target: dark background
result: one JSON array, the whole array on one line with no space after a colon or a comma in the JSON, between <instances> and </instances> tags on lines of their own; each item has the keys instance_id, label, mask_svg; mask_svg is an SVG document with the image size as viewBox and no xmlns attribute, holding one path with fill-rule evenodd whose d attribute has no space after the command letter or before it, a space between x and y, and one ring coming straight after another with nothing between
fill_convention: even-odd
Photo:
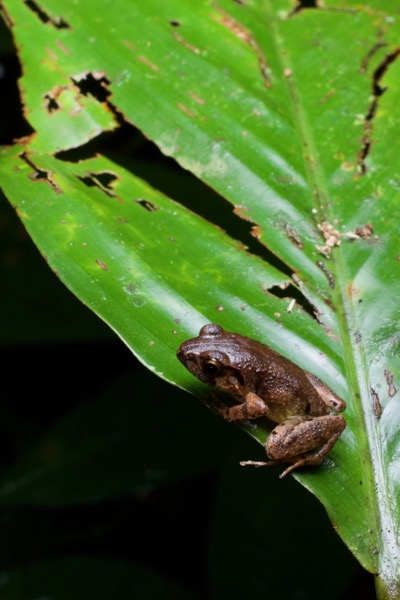
<instances>
[{"instance_id":1,"label":"dark background","mask_svg":"<svg viewBox=\"0 0 400 600\"><path fill-rule=\"evenodd\" d=\"M284 599L375 598L372 577L363 571L334 531L321 504L290 476L280 482L277 470L241 469L238 460L263 457L262 449L242 431L224 423L196 400L162 381L143 368L117 337L64 287L46 265L4 197L0 195L0 354L1 376L0 435L0 600L25 600L46 596L55 600L150 598L279 598ZM103 136L76 152L74 159L89 155L98 149L165 192L205 215L212 200L214 220L256 252L266 255L249 236L249 225L232 215L229 205L169 159L165 159L135 128L122 123L119 132ZM0 144L8 144L31 131L23 116L17 85L20 70L10 35L0 20Z\"/></svg>"}]
</instances>

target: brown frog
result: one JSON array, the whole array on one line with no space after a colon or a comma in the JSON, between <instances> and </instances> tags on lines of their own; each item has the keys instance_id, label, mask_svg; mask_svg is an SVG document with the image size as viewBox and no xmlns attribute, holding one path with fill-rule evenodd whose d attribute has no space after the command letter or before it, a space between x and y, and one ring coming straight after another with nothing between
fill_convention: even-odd
<instances>
[{"instance_id":1,"label":"brown frog","mask_svg":"<svg viewBox=\"0 0 400 600\"><path fill-rule=\"evenodd\" d=\"M265 447L269 462L245 461L241 465L267 466L279 463L290 463L289 467L281 474L281 478L296 468L321 464L336 442L346 426L346 420L341 416L329 412L342 412L346 407L345 402L315 376L301 368L266 345L237 333L226 332L220 325L211 323L202 327L198 337L185 341L177 351L178 358L188 370L200 380L230 395L236 403L230 407L216 407L217 411L229 422L242 422L264 416L278 424L267 439Z\"/></svg>"}]
</instances>

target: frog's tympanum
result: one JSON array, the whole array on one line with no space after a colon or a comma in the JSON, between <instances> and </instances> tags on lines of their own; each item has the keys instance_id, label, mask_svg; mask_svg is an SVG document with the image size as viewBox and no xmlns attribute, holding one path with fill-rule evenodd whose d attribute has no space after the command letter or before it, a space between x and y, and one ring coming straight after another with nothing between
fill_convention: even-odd
<instances>
[{"instance_id":1,"label":"frog's tympanum","mask_svg":"<svg viewBox=\"0 0 400 600\"><path fill-rule=\"evenodd\" d=\"M291 464L280 477L299 467L321 464L336 442L346 426L346 422L342 416L330 412L342 412L346 407L345 402L315 376L301 368L266 345L237 333L227 332L218 324L207 324L201 329L198 337L185 341L178 350L177 356L186 368L200 380L229 395L235 403L229 407L216 407L217 411L229 422L243 422L261 417L265 417L278 424L268 437L265 447L269 462L245 461L242 465L266 466L279 463Z\"/></svg>"}]
</instances>

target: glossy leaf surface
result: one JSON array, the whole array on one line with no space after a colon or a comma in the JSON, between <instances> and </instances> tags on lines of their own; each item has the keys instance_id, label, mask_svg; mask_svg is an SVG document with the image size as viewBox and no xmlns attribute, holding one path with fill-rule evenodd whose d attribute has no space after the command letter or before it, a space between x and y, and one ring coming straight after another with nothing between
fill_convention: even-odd
<instances>
[{"instance_id":1,"label":"glossy leaf surface","mask_svg":"<svg viewBox=\"0 0 400 600\"><path fill-rule=\"evenodd\" d=\"M204 2L189 5L182 1L134 3L87 3L79 8L52 0L42 0L41 8L48 18L44 25L30 5L9 0L5 4L14 28L25 72L21 84L28 120L38 133L26 144L3 150L0 161L2 187L52 267L71 290L112 327L144 363L166 379L199 394L205 393L175 360L176 347L207 321L219 321L224 327L261 339L322 379L347 401L348 427L323 467L296 476L322 500L343 539L365 567L393 584L399 569L399 455L398 356L399 186L396 176L399 118L398 24L387 1L375 8L350 2L330 3L323 9L298 9L288 1ZM285 263L282 271L245 251L238 243L103 155L72 163L53 153L79 146L100 133L117 127L118 115L137 126L163 150L233 203L238 216L252 221L256 238ZM272 292L289 281L288 272L308 302L309 312L299 307L287 313L288 300L278 300ZM267 431L261 426L250 433L263 442ZM43 42L31 53L28 42L34 36Z\"/></svg>"}]
</instances>

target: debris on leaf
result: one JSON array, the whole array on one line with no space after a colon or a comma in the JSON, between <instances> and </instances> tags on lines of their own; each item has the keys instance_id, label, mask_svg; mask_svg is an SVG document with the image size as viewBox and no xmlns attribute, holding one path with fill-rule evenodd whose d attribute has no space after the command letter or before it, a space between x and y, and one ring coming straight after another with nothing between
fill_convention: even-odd
<instances>
[{"instance_id":1,"label":"debris on leaf","mask_svg":"<svg viewBox=\"0 0 400 600\"><path fill-rule=\"evenodd\" d=\"M296 301L293 297L290 302L287 309L286 308L286 312L291 313L296 303Z\"/></svg>"},{"instance_id":2,"label":"debris on leaf","mask_svg":"<svg viewBox=\"0 0 400 600\"><path fill-rule=\"evenodd\" d=\"M372 235L374 230L372 225L371 223L367 223L366 225L358 227L353 231L346 232L344 235L351 240L366 239L370 238ZM379 237L377 236L373 236L377 239Z\"/></svg>"},{"instance_id":3,"label":"debris on leaf","mask_svg":"<svg viewBox=\"0 0 400 600\"><path fill-rule=\"evenodd\" d=\"M337 221L331 224L326 221L321 222L323 223L317 225L323 236L325 240L325 244L323 246L319 245L315 245L318 251L327 258L329 258L331 252L334 247L340 245L341 241L340 239L341 235L335 228Z\"/></svg>"},{"instance_id":4,"label":"debris on leaf","mask_svg":"<svg viewBox=\"0 0 400 600\"><path fill-rule=\"evenodd\" d=\"M368 223L358 227L354 230L342 233L335 229L335 225L339 223L335 219L334 224L325 221L317 225L319 230L321 231L325 239L325 245L315 245L318 251L328 259L332 250L335 246L339 246L341 243L341 238L344 237L352 241L371 238L374 231L372 223ZM379 239L376 234L373 239Z\"/></svg>"},{"instance_id":5,"label":"debris on leaf","mask_svg":"<svg viewBox=\"0 0 400 600\"><path fill-rule=\"evenodd\" d=\"M287 223L284 225L287 236L292 243L300 249L303 249L304 245L302 241L295 228L290 225Z\"/></svg>"}]
</instances>

